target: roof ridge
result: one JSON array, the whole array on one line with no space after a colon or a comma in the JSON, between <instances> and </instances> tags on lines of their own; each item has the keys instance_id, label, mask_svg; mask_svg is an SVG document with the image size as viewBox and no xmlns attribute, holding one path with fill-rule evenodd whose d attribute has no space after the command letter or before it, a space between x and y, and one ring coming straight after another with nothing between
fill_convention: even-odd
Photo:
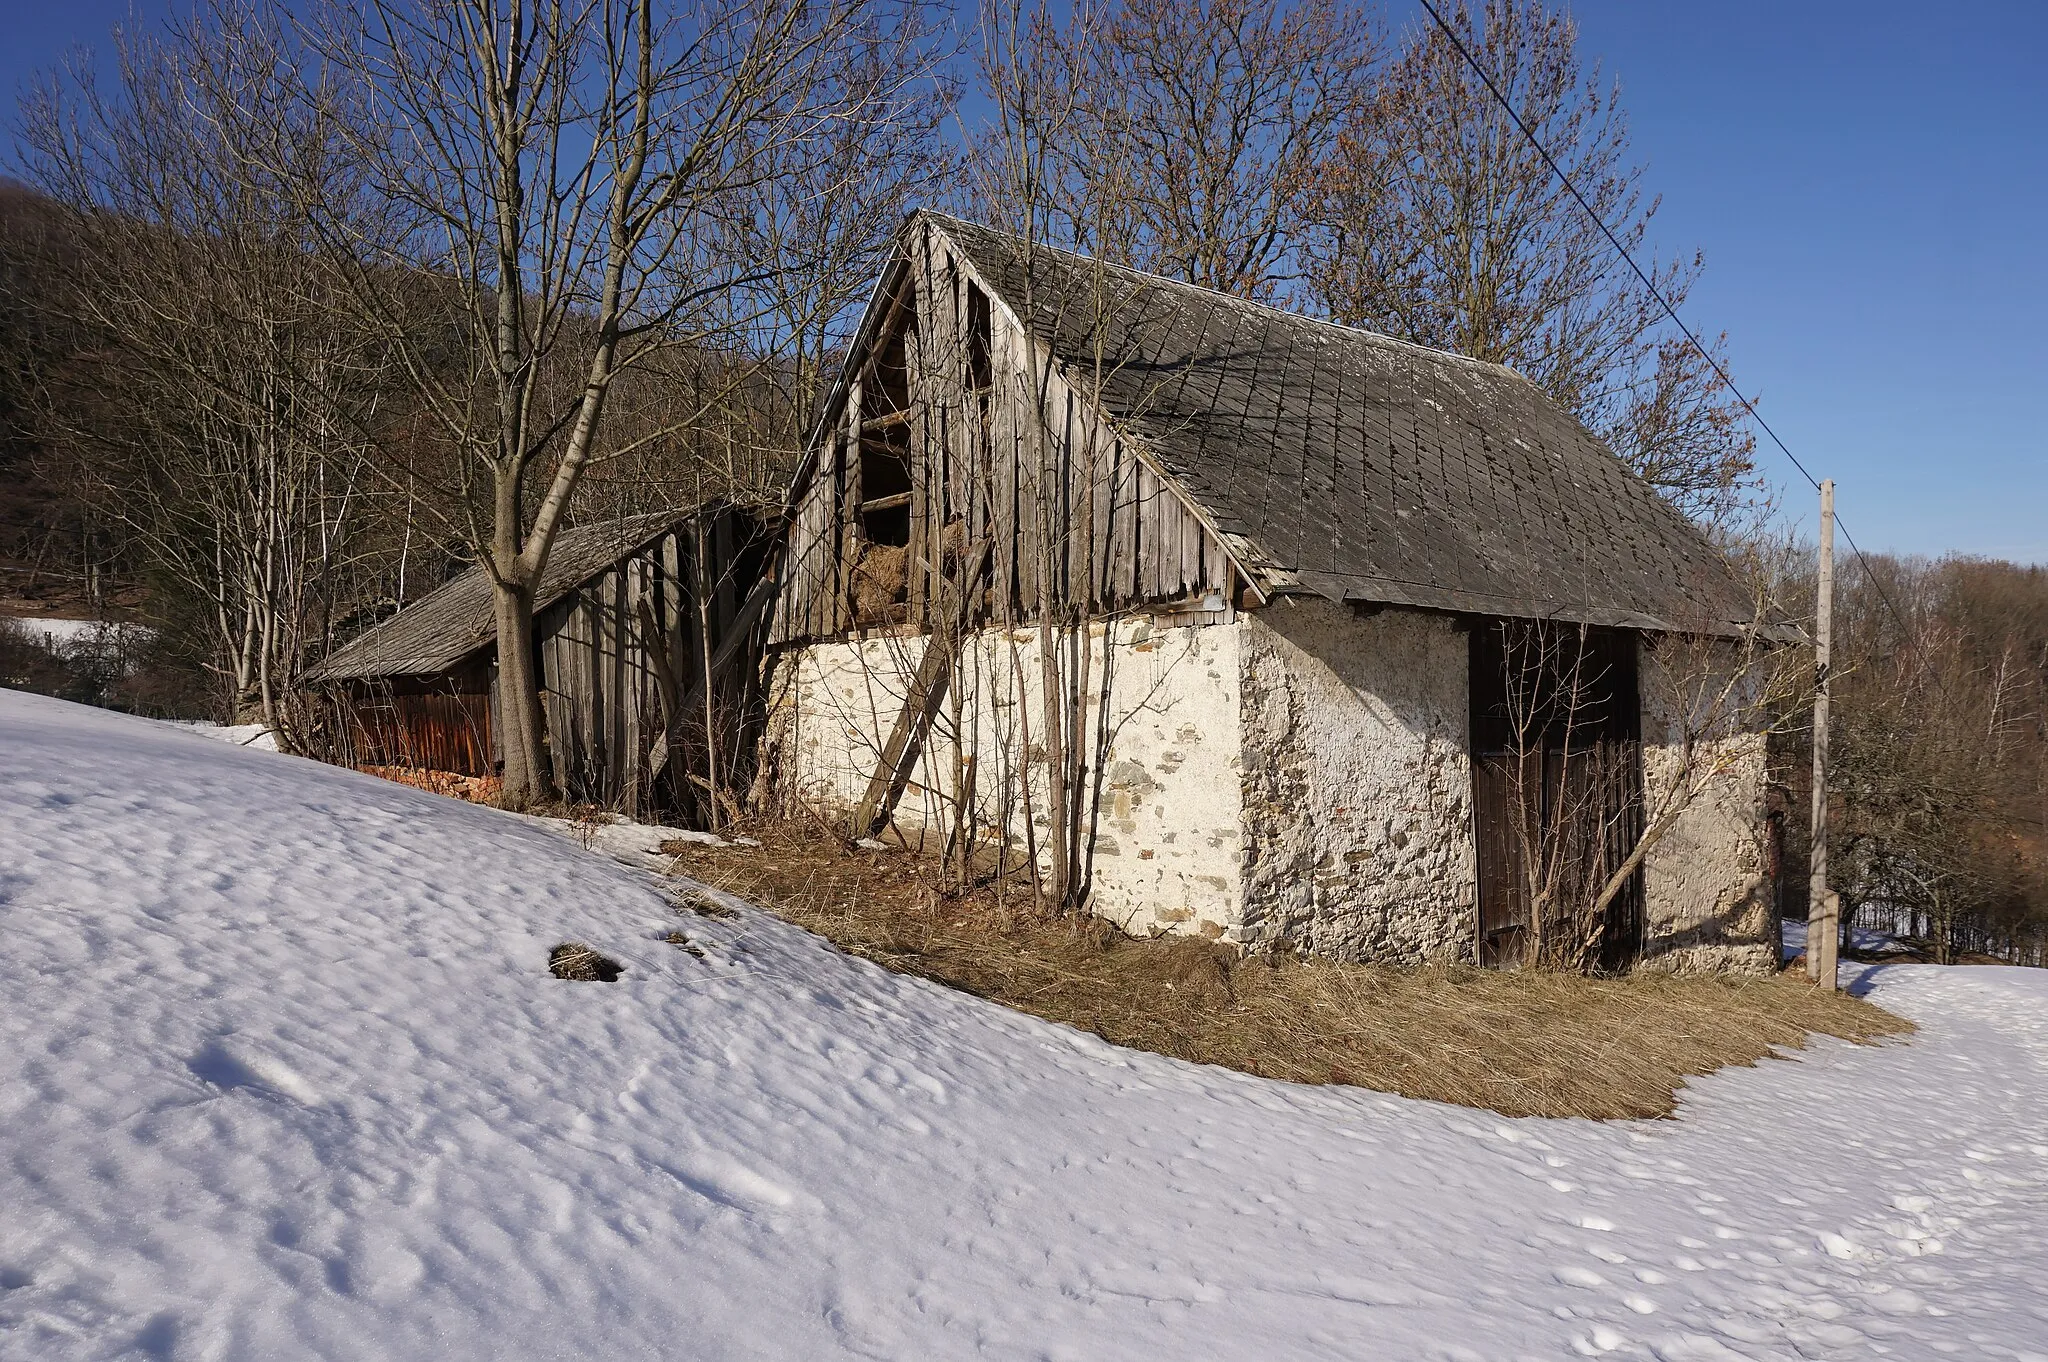
<instances>
[{"instance_id":1,"label":"roof ridge","mask_svg":"<svg viewBox=\"0 0 2048 1362\"><path fill-rule=\"evenodd\" d=\"M1533 385L1534 380L1509 365L1479 359L1384 333L1233 294L1219 289L1094 256L1047 242L1031 242L1008 230L990 226L935 209L918 209L918 215L944 223L955 224L1058 254L1082 263L1118 271L1177 289L1206 294L1227 303L1272 314L1357 337L1483 370L1495 371Z\"/></svg>"}]
</instances>

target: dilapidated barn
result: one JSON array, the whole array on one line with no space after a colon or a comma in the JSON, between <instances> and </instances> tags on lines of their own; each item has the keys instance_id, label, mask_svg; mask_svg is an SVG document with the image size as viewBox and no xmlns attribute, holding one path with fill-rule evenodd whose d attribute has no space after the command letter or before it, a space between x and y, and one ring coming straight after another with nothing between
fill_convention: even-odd
<instances>
[{"instance_id":1,"label":"dilapidated barn","mask_svg":"<svg viewBox=\"0 0 2048 1362\"><path fill-rule=\"evenodd\" d=\"M1253 948L1287 946L1352 959L1525 960L1553 924L1563 878L1601 889L1595 925L1569 921L1597 966L1771 967L1762 737L1740 725L1709 734L1666 699L1679 641L1736 654L1759 633L1756 602L1700 532L1520 374L1051 249L928 212L907 224L791 491L768 745L776 778L793 799L851 810L857 830L943 828L945 845L994 841L1037 861L1081 823L1092 907L1133 931L1193 931ZM1663 794L1699 750L1712 750L1711 777L1674 813Z\"/></svg>"},{"instance_id":2,"label":"dilapidated barn","mask_svg":"<svg viewBox=\"0 0 2048 1362\"><path fill-rule=\"evenodd\" d=\"M758 729L758 665L772 587L763 577L773 551L773 515L721 500L705 506L579 526L559 535L535 598L536 650L551 762L566 798L634 813L702 821L710 784L743 790ZM475 566L336 651L307 675L327 702L336 757L350 765L421 769L487 778L496 771L496 636L490 579Z\"/></svg>"}]
</instances>

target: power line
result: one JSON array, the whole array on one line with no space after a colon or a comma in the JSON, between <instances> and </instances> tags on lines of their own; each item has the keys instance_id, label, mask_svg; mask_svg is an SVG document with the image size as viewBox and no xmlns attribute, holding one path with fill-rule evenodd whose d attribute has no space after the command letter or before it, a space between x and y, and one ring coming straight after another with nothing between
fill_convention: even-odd
<instances>
[{"instance_id":1,"label":"power line","mask_svg":"<svg viewBox=\"0 0 2048 1362\"><path fill-rule=\"evenodd\" d=\"M1540 157L1678 329L1755 423L1818 492L1820 483L1737 387L1712 353L1706 348L1562 168L1494 82L1493 77L1431 0L1418 0ZM1870 563L1837 512L1835 524L1851 548L1869 581L1904 632L1907 622L1872 569Z\"/></svg>"}]
</instances>

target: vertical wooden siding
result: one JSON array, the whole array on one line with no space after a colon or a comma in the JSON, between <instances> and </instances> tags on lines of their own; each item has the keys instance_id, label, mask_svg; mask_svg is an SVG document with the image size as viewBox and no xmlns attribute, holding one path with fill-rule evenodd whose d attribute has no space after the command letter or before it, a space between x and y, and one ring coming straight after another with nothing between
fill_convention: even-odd
<instances>
[{"instance_id":1,"label":"vertical wooden siding","mask_svg":"<svg viewBox=\"0 0 2048 1362\"><path fill-rule=\"evenodd\" d=\"M1059 372L1048 373L1001 309L993 310L993 391L983 395L969 381L966 289L974 282L937 233L928 230L911 241L909 257L887 277L893 289L881 307L884 333L853 359L848 400L816 448L813 473L792 513L782 595L771 639L777 643L835 636L878 621L855 619L849 587L859 550L861 481L862 411L882 398L871 360L891 343L890 327L904 339L911 485L905 616L919 626L943 564L946 527L956 521L966 544L990 540L992 601L998 617L1032 619L1047 601L1046 570L1058 599L1085 601L1098 610L1191 603L1232 589L1229 558L1174 490L1123 440L1097 420L1095 406Z\"/></svg>"},{"instance_id":2,"label":"vertical wooden siding","mask_svg":"<svg viewBox=\"0 0 2048 1362\"><path fill-rule=\"evenodd\" d=\"M345 745L337 758L352 766L401 766L451 772L469 777L493 774L490 696L486 693L441 692L393 693L386 689L363 687L335 693L336 734Z\"/></svg>"},{"instance_id":3,"label":"vertical wooden siding","mask_svg":"<svg viewBox=\"0 0 2048 1362\"><path fill-rule=\"evenodd\" d=\"M700 796L675 780L679 769L701 769L702 713L666 715L657 651L683 694L701 681L706 659L725 642L760 571L767 546L757 517L729 508L709 518L704 533L709 584L709 643L700 631L696 595L698 564L695 526L688 524L612 567L551 607L536 621L544 704L556 772L567 798L631 811L695 806ZM728 763L748 749L743 714L750 662L728 668L729 683L714 688L714 702L733 729L715 734ZM676 753L658 781L651 756L673 727L676 742L689 734L694 754Z\"/></svg>"}]
</instances>

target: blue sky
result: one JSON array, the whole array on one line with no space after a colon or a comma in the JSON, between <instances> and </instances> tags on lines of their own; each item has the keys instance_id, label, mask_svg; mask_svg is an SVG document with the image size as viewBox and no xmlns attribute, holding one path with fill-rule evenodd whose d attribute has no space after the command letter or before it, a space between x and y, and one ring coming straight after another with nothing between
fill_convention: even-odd
<instances>
[{"instance_id":1,"label":"blue sky","mask_svg":"<svg viewBox=\"0 0 2048 1362\"><path fill-rule=\"evenodd\" d=\"M1840 513L1862 547L1934 554L1950 550L2048 563L2048 315L2048 4L2038 3L1910 4L1892 0L1717 0L1701 5L1582 0L1574 6L1584 43L1621 80L1638 150L1664 200L1657 236L1665 246L1704 249L1708 268L1686 311L1696 332L1729 331L1736 380L1815 476L1836 478ZM1764 465L1809 525L1814 494L1773 450Z\"/></svg>"},{"instance_id":2,"label":"blue sky","mask_svg":"<svg viewBox=\"0 0 2048 1362\"><path fill-rule=\"evenodd\" d=\"M2002 0L1934 5L1893 0L1720 0L1686 4L1577 0L1583 45L1619 79L1651 187L1664 196L1656 240L1666 250L1704 249L1708 268L1686 311L1695 331L1729 331L1736 379L1815 475L1835 477L1843 520L1864 548L1931 554L1953 551L2048 562L2048 330L2048 3ZM98 43L131 10L127 0L5 1L0 89L9 91L77 43ZM1767 444L1763 463L1791 513L1811 524L1812 491ZM1421 15L1411 0L1391 0L1396 27ZM145 19L167 11L157 0L135 0Z\"/></svg>"}]
</instances>

